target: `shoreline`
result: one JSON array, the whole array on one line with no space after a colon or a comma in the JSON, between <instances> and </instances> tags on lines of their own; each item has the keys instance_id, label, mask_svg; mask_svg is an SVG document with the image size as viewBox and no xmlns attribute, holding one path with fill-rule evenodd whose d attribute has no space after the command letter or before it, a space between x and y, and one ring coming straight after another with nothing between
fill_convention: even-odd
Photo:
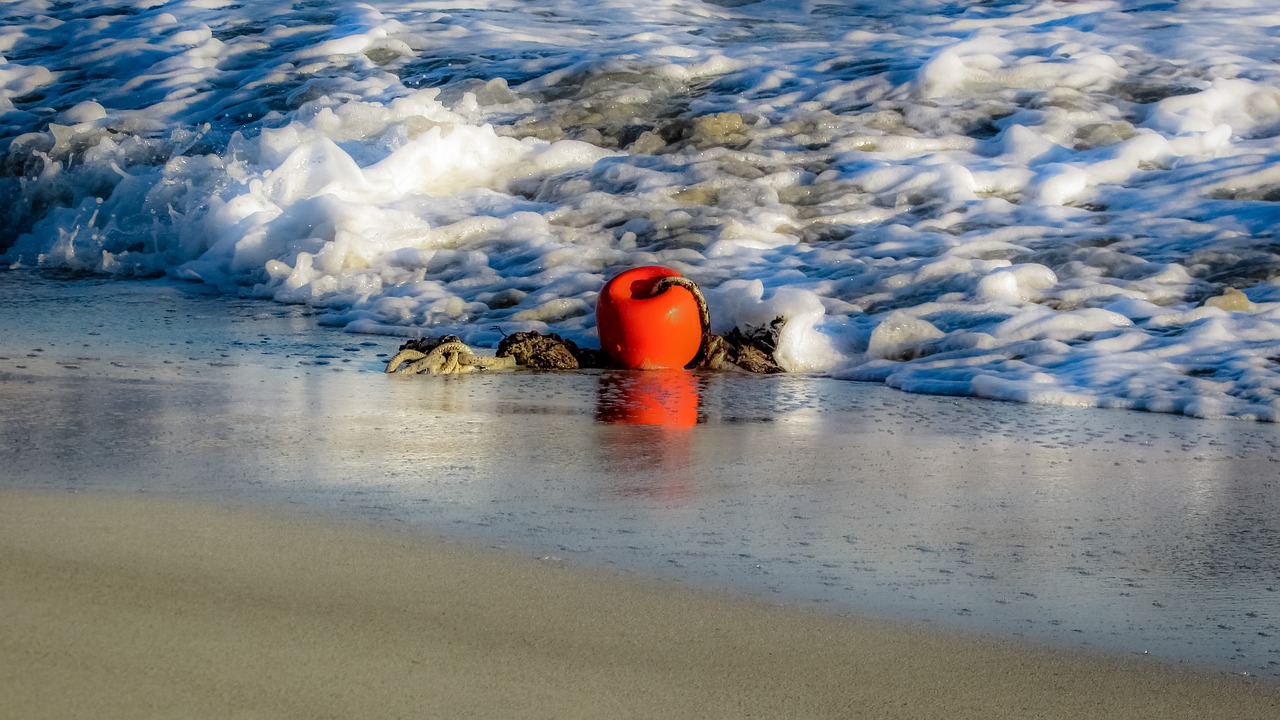
<instances>
[{"instance_id":1,"label":"shoreline","mask_svg":"<svg viewBox=\"0 0 1280 720\"><path fill-rule=\"evenodd\" d=\"M1270 425L909 395L879 387L812 377L685 374L672 386L644 373L513 373L442 378L385 376L376 355L398 342L322 330L296 308L197 295L164 283L42 283L30 286L0 284L0 443L8 452L1 489L143 496L320 515L557 558L573 566L611 568L791 605L958 629L1280 679L1275 600L1280 561L1268 539L1280 531L1280 486L1274 480L1280 442ZM694 427L630 423L656 398L682 402L673 419L698 418Z\"/></svg>"},{"instance_id":2,"label":"shoreline","mask_svg":"<svg viewBox=\"0 0 1280 720\"><path fill-rule=\"evenodd\" d=\"M767 605L678 583L627 577L397 532L165 498L132 498L5 491L0 496L0 541L7 579L0 591L7 617L2 643L9 667L0 686L13 711L26 718L159 718L196 707L222 716L509 717L995 717L1272 718L1280 707L1280 686L1219 674L1187 671L1162 662L1050 649L1028 642Z\"/></svg>"}]
</instances>

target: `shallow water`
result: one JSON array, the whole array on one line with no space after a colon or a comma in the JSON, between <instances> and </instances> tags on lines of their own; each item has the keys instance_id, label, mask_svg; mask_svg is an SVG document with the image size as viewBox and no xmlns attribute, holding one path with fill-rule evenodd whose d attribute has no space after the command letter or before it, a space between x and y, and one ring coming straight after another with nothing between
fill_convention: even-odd
<instances>
[{"instance_id":1,"label":"shallow water","mask_svg":"<svg viewBox=\"0 0 1280 720\"><path fill-rule=\"evenodd\" d=\"M223 292L322 308L324 323L363 334L454 334L491 348L503 333L542 329L593 345L595 295L609 276L630 266L659 263L679 270L706 288L718 331L785 320L778 357L785 367L926 393L1275 421L1280 415L1280 262L1274 230L1280 218L1280 71L1274 61L1276 11L1266 2L838 2L547 2L398 0L372 3L91 0L77 3L19 0L0 9L0 258L4 265L191 279Z\"/></svg>"},{"instance_id":2,"label":"shallow water","mask_svg":"<svg viewBox=\"0 0 1280 720\"><path fill-rule=\"evenodd\" d=\"M1280 438L1274 425L910 395L875 385L815 377L596 372L402 377L381 374L393 339L367 346L277 304L209 297L195 283L66 281L0 274L0 441L5 459L0 486L76 492L157 493L238 505L282 507L417 529L587 565L602 565L749 592L765 599L976 629L1280 678L1280 480Z\"/></svg>"}]
</instances>

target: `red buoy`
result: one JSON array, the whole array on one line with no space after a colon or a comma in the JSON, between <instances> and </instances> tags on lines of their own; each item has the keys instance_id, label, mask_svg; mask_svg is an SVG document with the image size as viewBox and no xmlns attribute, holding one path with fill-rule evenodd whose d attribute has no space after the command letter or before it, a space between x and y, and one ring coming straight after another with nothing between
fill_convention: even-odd
<instances>
[{"instance_id":1,"label":"red buoy","mask_svg":"<svg viewBox=\"0 0 1280 720\"><path fill-rule=\"evenodd\" d=\"M626 271L611 279L601 291L597 304L597 327L603 351L622 367L630 369L664 369L683 368L695 358L702 344L704 312L692 289L681 286L666 286L664 278L682 278L677 271L659 266L645 266Z\"/></svg>"}]
</instances>

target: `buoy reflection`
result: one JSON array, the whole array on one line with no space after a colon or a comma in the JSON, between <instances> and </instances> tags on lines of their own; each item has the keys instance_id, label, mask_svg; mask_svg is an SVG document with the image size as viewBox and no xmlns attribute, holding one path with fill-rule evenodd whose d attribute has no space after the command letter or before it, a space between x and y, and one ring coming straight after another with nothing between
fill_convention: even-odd
<instances>
[{"instance_id":1,"label":"buoy reflection","mask_svg":"<svg viewBox=\"0 0 1280 720\"><path fill-rule=\"evenodd\" d=\"M608 372L601 376L597 392L596 419L604 425L599 436L599 447L613 492L622 496L659 498L666 502L685 503L694 488L694 444L696 433L690 431L699 421L700 388L699 379L695 374L682 370L650 370L640 371Z\"/></svg>"},{"instance_id":2,"label":"buoy reflection","mask_svg":"<svg viewBox=\"0 0 1280 720\"><path fill-rule=\"evenodd\" d=\"M698 377L687 371L678 369L607 373L602 375L597 393L596 419L602 422L623 425L655 425L674 428L695 426L698 422L699 398Z\"/></svg>"}]
</instances>

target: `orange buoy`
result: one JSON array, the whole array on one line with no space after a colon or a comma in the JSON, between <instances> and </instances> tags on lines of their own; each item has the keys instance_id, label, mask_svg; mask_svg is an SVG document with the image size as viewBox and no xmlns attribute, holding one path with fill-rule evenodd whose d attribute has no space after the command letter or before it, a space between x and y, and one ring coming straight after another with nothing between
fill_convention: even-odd
<instances>
[{"instance_id":1,"label":"orange buoy","mask_svg":"<svg viewBox=\"0 0 1280 720\"><path fill-rule=\"evenodd\" d=\"M706 321L705 307L691 282L681 277L677 271L659 266L643 266L626 271L612 278L601 291L597 304L597 327L603 351L622 367L630 369L664 369L683 368L697 356L702 344ZM694 288L673 284L667 278L675 278Z\"/></svg>"}]
</instances>

